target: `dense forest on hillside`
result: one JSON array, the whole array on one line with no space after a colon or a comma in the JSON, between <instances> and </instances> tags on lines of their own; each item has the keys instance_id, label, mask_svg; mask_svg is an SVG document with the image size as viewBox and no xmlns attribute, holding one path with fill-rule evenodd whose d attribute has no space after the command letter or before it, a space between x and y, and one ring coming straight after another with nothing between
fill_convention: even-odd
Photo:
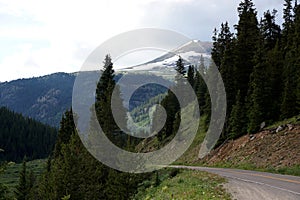
<instances>
[{"instance_id":1,"label":"dense forest on hillside","mask_svg":"<svg viewBox=\"0 0 300 200\"><path fill-rule=\"evenodd\" d=\"M221 139L235 138L247 133L252 133L263 127L264 123L269 124L280 119L288 118L299 114L300 108L300 51L299 47L300 39L300 6L297 1L289 0L284 0L284 21L282 30L280 25L276 23L277 10L266 11L261 19L257 19L257 13L254 5L251 0L245 0L238 6L239 22L235 26L236 34L232 33L227 22L223 23L219 31L215 30L213 38L214 44L212 52L212 58L220 70L225 86L227 97L227 122Z\"/></svg>"},{"instance_id":2,"label":"dense forest on hillside","mask_svg":"<svg viewBox=\"0 0 300 200\"><path fill-rule=\"evenodd\" d=\"M231 31L228 22L222 23L220 29L214 29L213 38L212 59L220 71L225 87L227 99L227 113L225 126L219 142L229 139L233 139L248 133L254 133L268 124L297 115L300 110L300 51L299 47L300 39L300 7L296 1L288 0L284 0L284 22L281 26L276 23L277 10L269 10L264 13L262 18L258 20L255 6L251 0L245 0L239 4L238 11L239 21L234 27L235 31ZM187 75L190 82L194 84L194 88L198 97L201 113L210 116L211 103L208 91L204 85L202 77L198 78L197 73L202 73L204 78L210 81L215 77L210 76L209 67L193 66L201 70L192 70Z\"/></svg>"},{"instance_id":3,"label":"dense forest on hillside","mask_svg":"<svg viewBox=\"0 0 300 200\"><path fill-rule=\"evenodd\" d=\"M47 158L53 149L55 142L57 134L57 130L47 125L45 125L35 120L25 117L20 114L15 113L11 111L4 107L0 108L0 149L4 150L0 154L0 161L8 161L21 162L26 155L28 160L43 158Z\"/></svg>"},{"instance_id":4,"label":"dense forest on hillside","mask_svg":"<svg viewBox=\"0 0 300 200\"><path fill-rule=\"evenodd\" d=\"M300 6L293 0L284 0L284 22L282 27L276 23L277 10L266 11L261 19L258 19L255 7L251 0L243 0L238 7L238 13L239 19L238 24L234 26L235 31L231 31L228 22L222 23L220 30L214 30L213 41L212 58L221 73L225 86L227 97L227 113L225 126L221 137L220 142L257 131L264 125L299 114L300 106ZM151 183L146 184L145 180L150 180L152 176L156 177L155 185L160 183L157 173L141 174L133 174L120 172L106 166L95 159L84 147L75 128L72 110L68 110L63 117L54 150L48 160L46 170L41 179L34 186L28 187L28 177L20 172L20 183L18 189L18 199L133 199L136 192L141 188L152 187ZM108 54L104 61L103 73L97 85L95 106L97 119L109 139L120 147L129 151L135 151L136 140L122 132L113 119L112 113L110 108L112 91L116 87L115 74L110 56ZM214 78L210 72L210 67L205 65L202 57L200 66L189 66L187 71L183 60L179 57L176 66L176 75L183 75L194 89L198 99L201 115L207 117L207 125L211 111L211 100L204 79L213 82ZM175 135L181 120L180 115L180 107L175 95L169 90L160 102L167 112L166 123L162 130L155 136L162 145ZM126 110L120 110L120 115L126 119Z\"/></svg>"}]
</instances>

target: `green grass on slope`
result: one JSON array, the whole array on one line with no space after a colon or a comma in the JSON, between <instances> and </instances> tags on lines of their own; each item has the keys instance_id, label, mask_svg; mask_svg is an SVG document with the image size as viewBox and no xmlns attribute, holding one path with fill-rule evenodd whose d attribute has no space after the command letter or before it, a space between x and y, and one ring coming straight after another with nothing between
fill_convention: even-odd
<instances>
[{"instance_id":1,"label":"green grass on slope","mask_svg":"<svg viewBox=\"0 0 300 200\"><path fill-rule=\"evenodd\" d=\"M287 119L284 119L286 120L276 122L265 128L265 129L269 129L276 128L281 125L292 124L300 124L300 115L298 115L291 118Z\"/></svg>"},{"instance_id":2,"label":"green grass on slope","mask_svg":"<svg viewBox=\"0 0 300 200\"><path fill-rule=\"evenodd\" d=\"M19 172L21 171L22 167L22 163L18 163L18 164L11 162L9 163L8 163L6 168L4 172L1 174L0 175L0 183L2 183L6 186L8 187L10 195L11 197L13 194L16 186L17 186L19 179ZM27 168L26 168L28 173L32 170L37 179L38 178L44 170L46 165L46 159L38 159L40 160L35 160L27 162L26 164Z\"/></svg>"},{"instance_id":3,"label":"green grass on slope","mask_svg":"<svg viewBox=\"0 0 300 200\"><path fill-rule=\"evenodd\" d=\"M215 175L204 172L199 171L187 170L181 170L176 176L167 178L161 182L158 186L152 185L139 191L135 197L135 199L152 200L161 200L172 199L177 200L181 199L196 200L202 199L203 200L215 200L220 199L224 200L231 199L230 195L226 192L222 185L225 181L225 179Z\"/></svg>"},{"instance_id":4,"label":"green grass on slope","mask_svg":"<svg viewBox=\"0 0 300 200\"><path fill-rule=\"evenodd\" d=\"M207 120L207 116L205 115L200 118L200 123L197 134L196 135L191 145L185 153L176 161L172 164L176 164L181 165L179 164L188 165L194 165L194 163L198 160L198 156L201 144L203 142L206 135L206 131L207 127L206 128L205 121Z\"/></svg>"}]
</instances>

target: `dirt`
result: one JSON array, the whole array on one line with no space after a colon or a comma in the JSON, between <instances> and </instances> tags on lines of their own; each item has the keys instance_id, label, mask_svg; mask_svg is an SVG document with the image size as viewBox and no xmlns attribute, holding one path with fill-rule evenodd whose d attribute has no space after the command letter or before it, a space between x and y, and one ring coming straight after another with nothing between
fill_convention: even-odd
<instances>
[{"instance_id":1,"label":"dirt","mask_svg":"<svg viewBox=\"0 0 300 200\"><path fill-rule=\"evenodd\" d=\"M283 126L282 130L276 133L276 128L261 131L256 134L242 136L239 139L228 141L214 150L207 156L201 161L212 165L219 163L229 163L233 165L240 165L246 163L254 166L263 168L270 167L277 169L277 168L294 166L300 164L300 125L287 124Z\"/></svg>"}]
</instances>

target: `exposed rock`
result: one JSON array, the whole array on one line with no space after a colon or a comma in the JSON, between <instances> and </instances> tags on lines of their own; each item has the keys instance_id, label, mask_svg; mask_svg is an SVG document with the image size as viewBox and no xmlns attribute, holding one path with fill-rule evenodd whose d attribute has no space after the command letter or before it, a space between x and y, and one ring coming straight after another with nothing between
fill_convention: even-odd
<instances>
[{"instance_id":1,"label":"exposed rock","mask_svg":"<svg viewBox=\"0 0 300 200\"><path fill-rule=\"evenodd\" d=\"M288 129L289 131L293 130L294 126L291 124L287 124Z\"/></svg>"},{"instance_id":2,"label":"exposed rock","mask_svg":"<svg viewBox=\"0 0 300 200\"><path fill-rule=\"evenodd\" d=\"M261 131L263 128L265 128L266 124L265 122L262 122L260 126Z\"/></svg>"},{"instance_id":3,"label":"exposed rock","mask_svg":"<svg viewBox=\"0 0 300 200\"><path fill-rule=\"evenodd\" d=\"M283 130L285 128L282 126L278 126L277 130L276 128L276 133L277 133Z\"/></svg>"},{"instance_id":4,"label":"exposed rock","mask_svg":"<svg viewBox=\"0 0 300 200\"><path fill-rule=\"evenodd\" d=\"M251 141L255 139L255 136L252 134L249 135L250 141Z\"/></svg>"}]
</instances>

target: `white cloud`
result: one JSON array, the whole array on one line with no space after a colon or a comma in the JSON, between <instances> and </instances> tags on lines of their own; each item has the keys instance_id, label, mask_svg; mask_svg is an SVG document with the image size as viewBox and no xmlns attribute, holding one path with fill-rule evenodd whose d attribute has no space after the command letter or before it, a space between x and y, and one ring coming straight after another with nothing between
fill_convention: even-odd
<instances>
[{"instance_id":1,"label":"white cloud","mask_svg":"<svg viewBox=\"0 0 300 200\"><path fill-rule=\"evenodd\" d=\"M72 1L68 0L62 1L56 0L50 1L28 0L0 0L0 52L4 52L8 48L7 43L1 45L1 41L7 39L10 41L16 41L10 44L9 48L14 50L9 55L0 53L0 68L1 70L0 81L12 80L17 78L37 76L60 71L70 72L79 70L84 60L94 48L111 37L120 33L137 28L152 27L171 29L182 33L194 39L209 40L212 31L214 27L218 27L222 21L229 20L231 24L236 23L237 16L236 8L240 0L229 1L225 0L150 0L102 0ZM259 7L264 9L276 7L282 3L281 0L258 1ZM40 41L44 41L42 45Z\"/></svg>"}]
</instances>

